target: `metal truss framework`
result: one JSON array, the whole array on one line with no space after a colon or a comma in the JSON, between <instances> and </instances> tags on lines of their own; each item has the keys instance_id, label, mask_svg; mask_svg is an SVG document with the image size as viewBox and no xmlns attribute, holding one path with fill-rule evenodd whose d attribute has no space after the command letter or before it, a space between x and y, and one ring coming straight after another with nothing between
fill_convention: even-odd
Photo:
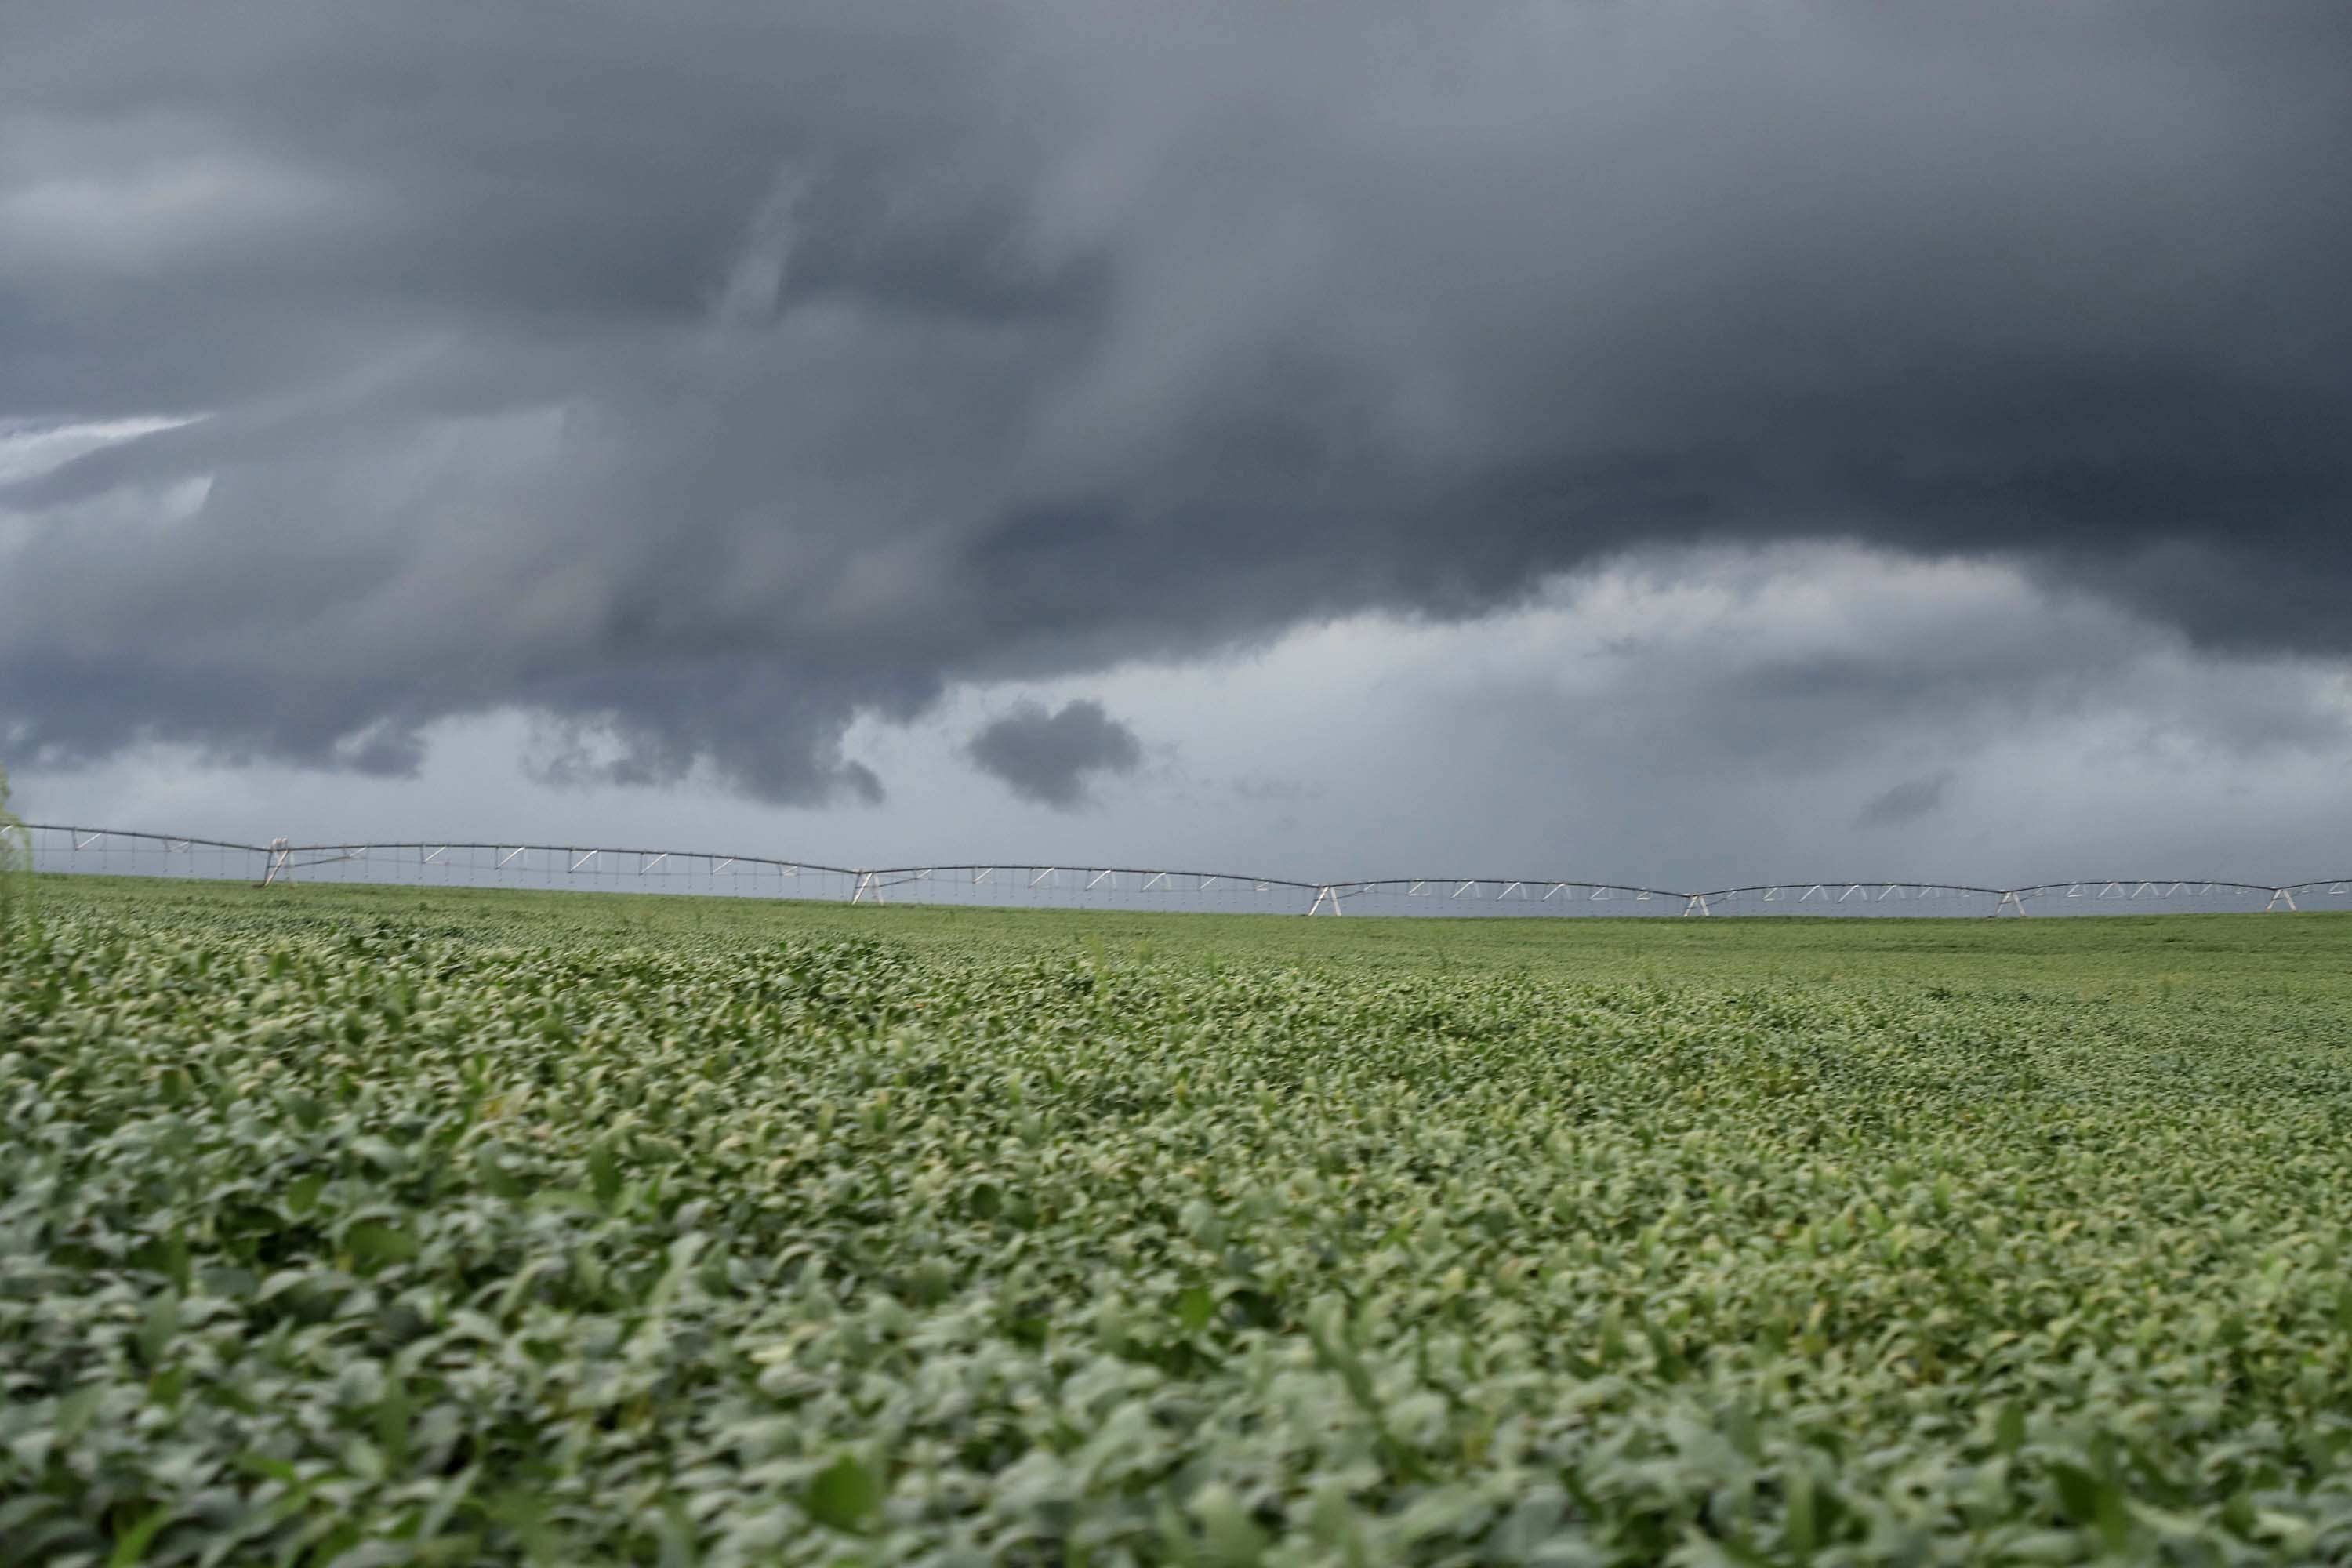
<instances>
[{"instance_id":1,"label":"metal truss framework","mask_svg":"<svg viewBox=\"0 0 2352 1568\"><path fill-rule=\"evenodd\" d=\"M1963 883L1843 879L1765 883L1694 892L1572 879L1491 877L1384 878L1312 880L1205 870L1010 862L866 868L698 850L447 841L297 844L280 837L265 845L69 825L25 824L35 869L244 879L272 887L293 879L740 893L763 897L989 905L1139 905L1340 916L1353 911L1428 915L1909 915L1947 916L2352 909L2352 877L2280 883L2200 878L2088 879L2005 889Z\"/></svg>"}]
</instances>

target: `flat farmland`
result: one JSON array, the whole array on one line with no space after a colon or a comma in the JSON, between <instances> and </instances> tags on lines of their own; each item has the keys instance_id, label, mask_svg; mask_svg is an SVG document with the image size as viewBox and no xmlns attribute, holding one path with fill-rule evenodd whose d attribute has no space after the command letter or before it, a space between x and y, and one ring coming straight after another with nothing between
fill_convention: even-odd
<instances>
[{"instance_id":1,"label":"flat farmland","mask_svg":"<svg viewBox=\"0 0 2352 1568\"><path fill-rule=\"evenodd\" d=\"M47 879L32 924L0 932L0 1553L7 1563L1769 1563L2347 1561L2352 1555L2352 918L2287 914L2065 921L1442 921L874 910L724 900Z\"/></svg>"}]
</instances>

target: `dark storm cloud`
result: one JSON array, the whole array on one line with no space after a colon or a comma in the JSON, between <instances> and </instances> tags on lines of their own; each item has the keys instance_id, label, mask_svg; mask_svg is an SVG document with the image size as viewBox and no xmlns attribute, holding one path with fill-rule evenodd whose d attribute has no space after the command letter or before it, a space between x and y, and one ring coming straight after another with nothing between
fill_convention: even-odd
<instances>
[{"instance_id":1,"label":"dark storm cloud","mask_svg":"<svg viewBox=\"0 0 2352 1568\"><path fill-rule=\"evenodd\" d=\"M1055 712L1035 704L1025 705L984 725L970 741L966 752L976 766L1002 781L1020 797L1060 809L1069 809L1085 802L1089 781L1096 774L1132 773L1141 763L1142 751L1136 736L1126 724L1108 717L1099 701L1074 699Z\"/></svg>"},{"instance_id":2,"label":"dark storm cloud","mask_svg":"<svg viewBox=\"0 0 2352 1568\"><path fill-rule=\"evenodd\" d=\"M0 422L206 414L0 489L0 750L58 762L150 739L357 768L403 769L432 720L512 705L546 717L550 775L661 783L698 769L770 800L879 791L839 740L852 714L914 715L951 681L1072 671L1216 645L1365 606L1470 615L1614 551L1685 541L1845 536L1903 551L2011 555L2216 643L2341 652L2352 646L2351 449L2352 11L2337 4L1496 6L704 5L44 5L27 0L0 52Z\"/></svg>"},{"instance_id":3,"label":"dark storm cloud","mask_svg":"<svg viewBox=\"0 0 2352 1568\"><path fill-rule=\"evenodd\" d=\"M1856 827L1893 826L1911 823L1941 808L1948 794L1954 774L1948 769L1894 784L1867 801L1854 817Z\"/></svg>"}]
</instances>

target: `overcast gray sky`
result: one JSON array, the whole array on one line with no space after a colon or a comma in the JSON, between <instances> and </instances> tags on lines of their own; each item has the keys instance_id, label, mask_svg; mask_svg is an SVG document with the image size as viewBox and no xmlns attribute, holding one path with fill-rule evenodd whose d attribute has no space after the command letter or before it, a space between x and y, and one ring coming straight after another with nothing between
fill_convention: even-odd
<instances>
[{"instance_id":1,"label":"overcast gray sky","mask_svg":"<svg viewBox=\"0 0 2352 1568\"><path fill-rule=\"evenodd\" d=\"M1118 856L1319 874L1544 871L1690 884L1794 875L2342 874L2352 866L2352 6L2304 3L1304 5L994 0L968 4L17 4L0 50L0 749L29 816L236 836L430 834L681 841L839 860Z\"/></svg>"}]
</instances>

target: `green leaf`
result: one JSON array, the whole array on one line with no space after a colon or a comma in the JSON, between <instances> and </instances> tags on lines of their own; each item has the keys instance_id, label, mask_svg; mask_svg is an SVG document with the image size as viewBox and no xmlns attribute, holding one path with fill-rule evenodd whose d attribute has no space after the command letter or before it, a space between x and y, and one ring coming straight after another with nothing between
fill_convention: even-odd
<instances>
[{"instance_id":1,"label":"green leaf","mask_svg":"<svg viewBox=\"0 0 2352 1568\"><path fill-rule=\"evenodd\" d=\"M1190 1501L1190 1510L1199 1522L1214 1560L1232 1568L1244 1568L1259 1561L1268 1543L1265 1533L1230 1487L1213 1480L1201 1488Z\"/></svg>"},{"instance_id":2,"label":"green leaf","mask_svg":"<svg viewBox=\"0 0 2352 1568\"><path fill-rule=\"evenodd\" d=\"M2060 1460L2053 1466L2053 1476L2063 1506L2074 1523L2097 1531L2107 1552L2118 1554L2126 1552L2131 1543L2132 1527L2126 1501L2119 1486L2081 1467Z\"/></svg>"},{"instance_id":3,"label":"green leaf","mask_svg":"<svg viewBox=\"0 0 2352 1568\"><path fill-rule=\"evenodd\" d=\"M854 1455L843 1453L811 1479L803 1502L807 1512L821 1523L845 1532L858 1532L879 1508L885 1495L882 1484L872 1469Z\"/></svg>"},{"instance_id":4,"label":"green leaf","mask_svg":"<svg viewBox=\"0 0 2352 1568\"><path fill-rule=\"evenodd\" d=\"M2076 1466L2061 1461L2053 1466L2053 1476L2061 1506L2074 1522L2085 1526L2090 1525L2097 1513L2099 1499L2099 1484L2087 1471Z\"/></svg>"},{"instance_id":5,"label":"green leaf","mask_svg":"<svg viewBox=\"0 0 2352 1568\"><path fill-rule=\"evenodd\" d=\"M58 1511L62 1506L58 1499L34 1491L0 1503L0 1537L17 1531L45 1514Z\"/></svg>"},{"instance_id":6,"label":"green leaf","mask_svg":"<svg viewBox=\"0 0 2352 1568\"><path fill-rule=\"evenodd\" d=\"M105 1561L106 1568L130 1568L142 1560L149 1543L173 1514L175 1510L165 1504L155 1509L117 1540L115 1546Z\"/></svg>"},{"instance_id":7,"label":"green leaf","mask_svg":"<svg viewBox=\"0 0 2352 1568\"><path fill-rule=\"evenodd\" d=\"M288 1185L284 1201L289 1213L298 1216L308 1215L313 1210L328 1179L323 1173L315 1173L298 1178Z\"/></svg>"},{"instance_id":8,"label":"green leaf","mask_svg":"<svg viewBox=\"0 0 2352 1568\"><path fill-rule=\"evenodd\" d=\"M590 1147L587 1158L593 1196L599 1208L610 1210L623 1190L624 1179L622 1171L607 1143L600 1141Z\"/></svg>"},{"instance_id":9,"label":"green leaf","mask_svg":"<svg viewBox=\"0 0 2352 1568\"><path fill-rule=\"evenodd\" d=\"M453 1515L470 1491L479 1473L479 1466L470 1466L442 1486L418 1519L413 1539L422 1542L429 1542L442 1533Z\"/></svg>"},{"instance_id":10,"label":"green leaf","mask_svg":"<svg viewBox=\"0 0 2352 1568\"><path fill-rule=\"evenodd\" d=\"M2022 1449L2027 1436L2026 1415L2021 1405L2012 1401L2003 1405L1996 1420L1995 1445L2001 1454L2013 1458Z\"/></svg>"},{"instance_id":11,"label":"green leaf","mask_svg":"<svg viewBox=\"0 0 2352 1568\"><path fill-rule=\"evenodd\" d=\"M1216 1306L1214 1296L1206 1287L1196 1284L1178 1293L1173 1303L1175 1315L1188 1332L1196 1332L1207 1326L1214 1316Z\"/></svg>"},{"instance_id":12,"label":"green leaf","mask_svg":"<svg viewBox=\"0 0 2352 1568\"><path fill-rule=\"evenodd\" d=\"M351 1226L343 1235L344 1247L357 1263L369 1270L414 1259L421 1250L418 1241L405 1231L376 1222L363 1221Z\"/></svg>"},{"instance_id":13,"label":"green leaf","mask_svg":"<svg viewBox=\"0 0 2352 1568\"><path fill-rule=\"evenodd\" d=\"M1790 1475L1783 1536L1784 1545L1800 1562L1809 1559L1819 1548L1822 1543L1814 1483L1809 1471L1800 1465Z\"/></svg>"},{"instance_id":14,"label":"green leaf","mask_svg":"<svg viewBox=\"0 0 2352 1568\"><path fill-rule=\"evenodd\" d=\"M187 1368L183 1364L175 1364L157 1373L149 1380L148 1392L151 1402L169 1409L178 1405L187 1382Z\"/></svg>"}]
</instances>

